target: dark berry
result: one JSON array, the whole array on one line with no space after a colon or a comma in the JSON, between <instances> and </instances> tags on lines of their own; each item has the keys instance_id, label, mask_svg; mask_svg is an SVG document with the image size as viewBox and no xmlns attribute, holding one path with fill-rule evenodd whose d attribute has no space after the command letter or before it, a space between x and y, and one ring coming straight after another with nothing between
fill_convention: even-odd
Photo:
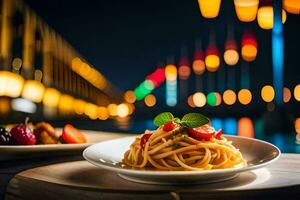
<instances>
[{"instance_id":1,"label":"dark berry","mask_svg":"<svg viewBox=\"0 0 300 200\"><path fill-rule=\"evenodd\" d=\"M19 145L32 145L36 144L37 140L36 137L33 132L29 127L24 124L19 124L11 129L11 132L14 142Z\"/></svg>"},{"instance_id":2,"label":"dark berry","mask_svg":"<svg viewBox=\"0 0 300 200\"><path fill-rule=\"evenodd\" d=\"M0 127L0 145L8 145L12 144L12 135L5 129L6 128Z\"/></svg>"}]
</instances>

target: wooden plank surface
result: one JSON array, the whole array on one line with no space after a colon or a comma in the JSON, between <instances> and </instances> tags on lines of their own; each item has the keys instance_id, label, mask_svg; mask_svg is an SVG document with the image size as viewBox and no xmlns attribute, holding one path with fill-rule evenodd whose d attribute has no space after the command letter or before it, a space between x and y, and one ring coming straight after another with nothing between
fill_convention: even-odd
<instances>
[{"instance_id":1,"label":"wooden plank surface","mask_svg":"<svg viewBox=\"0 0 300 200\"><path fill-rule=\"evenodd\" d=\"M60 193L60 198L67 199L83 199L87 198L92 199L151 199L155 198L166 199L213 199L219 197L223 199L250 199L275 198L275 199L284 197L285 200L300 194L300 155L294 154L283 154L280 159L268 167L248 172L241 173L237 178L224 182L201 185L177 186L164 186L141 184L127 181L119 177L117 174L94 166L85 161L77 161L61 163L30 169L17 174L11 181L7 189L6 199L31 199L28 197L38 197L38 192L47 193L42 199L57 199Z\"/></svg>"}]
</instances>

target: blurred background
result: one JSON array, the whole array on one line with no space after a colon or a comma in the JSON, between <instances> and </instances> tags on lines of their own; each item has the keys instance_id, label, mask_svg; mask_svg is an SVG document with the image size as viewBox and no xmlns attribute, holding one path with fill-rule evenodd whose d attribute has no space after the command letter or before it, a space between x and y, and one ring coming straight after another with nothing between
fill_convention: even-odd
<instances>
[{"instance_id":1,"label":"blurred background","mask_svg":"<svg viewBox=\"0 0 300 200\"><path fill-rule=\"evenodd\" d=\"M300 40L300 0L271 1L267 0L224 0L132 1L72 1L0 0L0 124L11 124L23 122L26 116L34 122L45 120L58 127L70 123L79 128L84 129L124 132L141 133L146 129L156 129L151 120L160 112L169 111L180 117L189 112L199 112L210 117L216 129L222 128L225 133L263 139L276 145L284 152L300 152L300 100L300 70L299 66Z\"/></svg>"}]
</instances>

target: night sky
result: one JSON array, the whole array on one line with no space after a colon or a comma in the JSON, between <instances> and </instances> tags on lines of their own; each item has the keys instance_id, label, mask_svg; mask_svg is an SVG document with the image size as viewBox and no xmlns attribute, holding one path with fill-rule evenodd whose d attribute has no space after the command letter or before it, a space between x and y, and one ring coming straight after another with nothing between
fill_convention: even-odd
<instances>
[{"instance_id":1,"label":"night sky","mask_svg":"<svg viewBox=\"0 0 300 200\"><path fill-rule=\"evenodd\" d=\"M69 42L93 65L122 90L132 89L142 82L146 75L154 71L159 63L166 64L167 57L174 56L176 64L179 61L180 49L185 45L188 49L190 58L192 58L195 40L201 39L204 47L206 47L210 33L215 32L219 50L223 52L228 24L233 24L236 42L240 43L242 33L249 29L255 33L258 39L259 50L257 59L249 65L250 69L251 88L257 90L265 84L272 84L271 37L271 32L259 28L256 21L249 23L243 23L237 20L232 1L222 1L221 13L217 19L211 20L204 19L200 13L197 1L192 0L165 1L161 0L143 1L145 0L131 1L118 0L110 1L91 0L87 1L67 1L55 0L47 1L27 0L28 4L51 26ZM299 62L300 34L299 26L300 20L300 15L294 15L288 14L287 21L284 26L285 44L285 85L292 88L300 82L299 78L300 72ZM194 83L192 78L189 83L192 92ZM221 67L228 67L223 63ZM240 62L236 67L242 66ZM238 86L238 74L236 74ZM161 88L157 91L163 92Z\"/></svg>"}]
</instances>

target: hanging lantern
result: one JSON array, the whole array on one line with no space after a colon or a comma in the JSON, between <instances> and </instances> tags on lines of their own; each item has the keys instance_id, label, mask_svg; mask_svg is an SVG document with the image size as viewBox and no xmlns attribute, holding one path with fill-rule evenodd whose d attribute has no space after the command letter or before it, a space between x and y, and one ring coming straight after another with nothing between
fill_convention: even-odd
<instances>
[{"instance_id":1,"label":"hanging lantern","mask_svg":"<svg viewBox=\"0 0 300 200\"><path fill-rule=\"evenodd\" d=\"M213 72L217 71L220 65L220 59L218 49L213 45L209 45L206 51L205 63L206 67L209 72Z\"/></svg>"},{"instance_id":2,"label":"hanging lantern","mask_svg":"<svg viewBox=\"0 0 300 200\"><path fill-rule=\"evenodd\" d=\"M0 71L0 96L6 96L15 98L16 97L20 96L23 87L24 81L24 80L20 75L7 71Z\"/></svg>"},{"instance_id":3,"label":"hanging lantern","mask_svg":"<svg viewBox=\"0 0 300 200\"><path fill-rule=\"evenodd\" d=\"M233 40L228 40L225 45L224 59L225 63L230 66L233 66L237 64L239 59L239 54L237 50L237 45L235 41Z\"/></svg>"},{"instance_id":4,"label":"hanging lantern","mask_svg":"<svg viewBox=\"0 0 300 200\"><path fill-rule=\"evenodd\" d=\"M255 20L258 8L259 2L259 0L234 0L235 9L238 19L243 22L250 22Z\"/></svg>"},{"instance_id":5,"label":"hanging lantern","mask_svg":"<svg viewBox=\"0 0 300 200\"><path fill-rule=\"evenodd\" d=\"M189 63L187 58L184 57L180 59L180 61L178 71L179 78L182 80L187 80L189 78L191 71L190 66L189 68Z\"/></svg>"},{"instance_id":6,"label":"hanging lantern","mask_svg":"<svg viewBox=\"0 0 300 200\"><path fill-rule=\"evenodd\" d=\"M257 56L258 46L257 41L253 33L249 32L246 33L245 32L242 38L242 47L241 52L242 58L246 61L250 62L254 60L255 60L256 56Z\"/></svg>"},{"instance_id":7,"label":"hanging lantern","mask_svg":"<svg viewBox=\"0 0 300 200\"><path fill-rule=\"evenodd\" d=\"M300 14L300 1L298 0L283 0L283 6L286 11L292 14Z\"/></svg>"},{"instance_id":8,"label":"hanging lantern","mask_svg":"<svg viewBox=\"0 0 300 200\"><path fill-rule=\"evenodd\" d=\"M265 0L262 2L262 6L258 9L257 15L257 19L259 26L263 29L264 29L268 30L273 28L274 18L274 13L272 3L272 1L267 1ZM282 23L284 24L286 20L287 16L285 11L282 8Z\"/></svg>"},{"instance_id":9,"label":"hanging lantern","mask_svg":"<svg viewBox=\"0 0 300 200\"><path fill-rule=\"evenodd\" d=\"M26 99L33 101L31 102L40 103L42 101L44 94L45 89L44 85L40 82L35 80L27 80L24 85L24 87L22 93L22 97Z\"/></svg>"},{"instance_id":10,"label":"hanging lantern","mask_svg":"<svg viewBox=\"0 0 300 200\"><path fill-rule=\"evenodd\" d=\"M208 18L213 18L217 17L220 9L221 1L222 0L198 0L199 5L200 9L200 11L203 17Z\"/></svg>"},{"instance_id":11,"label":"hanging lantern","mask_svg":"<svg viewBox=\"0 0 300 200\"><path fill-rule=\"evenodd\" d=\"M200 75L205 71L205 63L204 59L205 61L204 55L201 49L199 49L195 51L194 56L193 66L192 67L195 74Z\"/></svg>"}]
</instances>

